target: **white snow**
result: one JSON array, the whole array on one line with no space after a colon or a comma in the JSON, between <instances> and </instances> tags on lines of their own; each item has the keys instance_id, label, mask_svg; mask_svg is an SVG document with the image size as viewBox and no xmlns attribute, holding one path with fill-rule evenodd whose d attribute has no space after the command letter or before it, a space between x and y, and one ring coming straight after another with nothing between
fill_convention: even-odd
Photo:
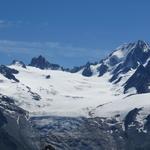
<instances>
[{"instance_id":1,"label":"white snow","mask_svg":"<svg viewBox=\"0 0 150 150\"><path fill-rule=\"evenodd\" d=\"M19 70L19 74L15 75L18 80L19 78L20 83L12 83L12 81L6 79L0 76L5 81L1 84L0 82L0 92L15 99L17 105L30 112L30 115L50 115L73 116L88 116L88 110L97 106L98 105L109 102L115 100L115 96L111 90L112 84L108 82L109 75L107 74L101 78L96 77L98 76L89 77L85 77L78 73L73 74L68 72L48 70L42 70L32 67L27 67L27 69L22 68L17 66L11 66L11 67ZM28 91L30 90L26 87L30 87L32 92L37 93L42 99L38 101L33 99L32 95ZM50 75L51 77L50 79L46 79L46 75Z\"/></svg>"},{"instance_id":2,"label":"white snow","mask_svg":"<svg viewBox=\"0 0 150 150\"><path fill-rule=\"evenodd\" d=\"M68 116L75 117L82 116L89 117L89 115L94 117L97 116L106 116L110 117L115 115L119 113L123 116L130 110L138 107L150 108L150 94L132 95L134 96L126 97L127 95L122 94L122 90L119 91L119 95L117 92L121 86L134 71L133 70L127 74L119 84L115 88L112 83L108 82L108 79L110 79L110 74L108 73L101 77L94 76L90 77L85 77L78 73L72 73L60 71L48 70L41 70L37 68L27 66L26 69L19 66L11 65L13 66L8 66L16 69L20 72L14 76L21 81L18 83L11 80L6 79L3 75L0 74L0 93L14 98L17 105L26 110L29 111L30 116L36 115L41 116L41 115L62 116ZM42 98L38 100L33 99L31 92L36 93ZM50 79L46 79L46 75L50 75ZM130 91L133 92L133 89ZM93 66L93 70L95 69Z\"/></svg>"},{"instance_id":3,"label":"white snow","mask_svg":"<svg viewBox=\"0 0 150 150\"><path fill-rule=\"evenodd\" d=\"M93 77L94 76L98 76L99 75L97 70L98 66L99 68L101 64L96 64L98 65L91 65L90 68L92 72Z\"/></svg>"},{"instance_id":4,"label":"white snow","mask_svg":"<svg viewBox=\"0 0 150 150\"><path fill-rule=\"evenodd\" d=\"M120 58L124 57L125 53L126 52L121 49L118 50L113 53L113 57L114 55L118 57L116 58Z\"/></svg>"},{"instance_id":5,"label":"white snow","mask_svg":"<svg viewBox=\"0 0 150 150\"><path fill-rule=\"evenodd\" d=\"M114 101L113 102L108 104L101 107L98 108L100 109L97 109L93 112L95 116L99 116L110 117L114 116L118 114L120 114L123 119L125 116L129 111L134 109L135 108L142 108L144 113L147 114L149 113L150 105L150 100L149 102L150 94L148 93L146 94L140 94L134 95L127 97L126 97L122 99L118 98L118 100Z\"/></svg>"}]
</instances>

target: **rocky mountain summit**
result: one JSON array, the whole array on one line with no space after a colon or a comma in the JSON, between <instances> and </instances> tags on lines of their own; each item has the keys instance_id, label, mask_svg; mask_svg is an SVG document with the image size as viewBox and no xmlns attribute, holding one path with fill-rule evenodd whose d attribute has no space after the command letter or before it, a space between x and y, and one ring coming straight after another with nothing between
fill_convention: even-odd
<instances>
[{"instance_id":1,"label":"rocky mountain summit","mask_svg":"<svg viewBox=\"0 0 150 150\"><path fill-rule=\"evenodd\" d=\"M52 64L46 60L43 56L39 55L41 56L32 58L31 63L28 65L31 66L36 67L42 69L48 69L57 70L62 68L60 66L56 64Z\"/></svg>"}]
</instances>

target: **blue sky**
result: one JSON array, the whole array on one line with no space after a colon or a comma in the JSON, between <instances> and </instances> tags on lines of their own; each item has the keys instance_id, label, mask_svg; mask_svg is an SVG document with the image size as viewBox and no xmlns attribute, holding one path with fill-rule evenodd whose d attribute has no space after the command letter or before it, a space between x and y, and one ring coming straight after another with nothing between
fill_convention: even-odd
<instances>
[{"instance_id":1,"label":"blue sky","mask_svg":"<svg viewBox=\"0 0 150 150\"><path fill-rule=\"evenodd\" d=\"M37 56L40 54L44 55L50 62L57 63L67 67L83 64L88 61L95 61L99 60L105 56L111 51L120 45L124 43L141 39L146 41L150 41L150 0L0 0L0 63L10 63L14 59L20 59L28 63L33 56Z\"/></svg>"}]
</instances>

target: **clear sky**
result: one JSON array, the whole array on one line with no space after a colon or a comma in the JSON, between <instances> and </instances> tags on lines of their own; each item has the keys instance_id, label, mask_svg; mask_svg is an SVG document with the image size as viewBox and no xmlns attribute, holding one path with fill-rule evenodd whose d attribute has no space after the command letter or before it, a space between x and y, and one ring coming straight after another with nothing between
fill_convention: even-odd
<instances>
[{"instance_id":1,"label":"clear sky","mask_svg":"<svg viewBox=\"0 0 150 150\"><path fill-rule=\"evenodd\" d=\"M20 59L28 63L33 56L37 56L40 54L44 55L50 62L57 63L64 66L71 66L83 64L88 61L94 61L99 60L121 44L140 39L146 41L150 41L150 0L0 0L0 63L9 63L13 59Z\"/></svg>"}]
</instances>

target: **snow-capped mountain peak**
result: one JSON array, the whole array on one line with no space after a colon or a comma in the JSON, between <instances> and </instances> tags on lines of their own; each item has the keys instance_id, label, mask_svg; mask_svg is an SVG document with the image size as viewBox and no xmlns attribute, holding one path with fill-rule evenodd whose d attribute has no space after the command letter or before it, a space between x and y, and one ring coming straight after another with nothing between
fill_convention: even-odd
<instances>
[{"instance_id":1,"label":"snow-capped mountain peak","mask_svg":"<svg viewBox=\"0 0 150 150\"><path fill-rule=\"evenodd\" d=\"M140 70L140 67L138 66L142 66L145 68L142 70L148 70L148 65L147 65L150 59L150 47L148 43L144 41L140 40L137 40L139 41L128 43L130 44L124 44L115 50L109 55L104 59L103 59L98 63L88 63L85 65L77 68L77 72L78 72L84 76L91 77L95 76L101 77L105 75L105 74L109 74L109 76L108 80L114 84L117 84L125 89L122 89L122 93L129 91L129 87L131 88L133 87L137 90L136 92L138 93L142 91L144 93L150 90L147 89L149 88L148 85L143 85L146 86L145 89L141 84L142 82L138 82L141 83L137 87L136 83L138 79L140 76L134 75L134 71L136 75L136 70ZM127 85L130 83L127 82L129 80L129 82L134 79L135 78L134 82L132 81L132 85L132 86ZM140 90L137 88L142 87L144 88L142 89ZM138 73L142 74L142 71L138 71ZM149 78L148 76L147 82L149 83ZM143 77L141 74L141 79ZM132 77L132 75L135 76L135 77ZM126 85L125 83L129 83ZM130 79L131 76L131 80Z\"/></svg>"},{"instance_id":2,"label":"snow-capped mountain peak","mask_svg":"<svg viewBox=\"0 0 150 150\"><path fill-rule=\"evenodd\" d=\"M109 55L98 63L92 64L93 63L89 63L79 68L78 66L77 72L80 72L83 76L87 76L90 77L96 74L98 76L102 76L106 73L111 73L113 77L109 80L112 81L113 81L117 79L119 75L123 73L124 74L133 69L136 69L141 63L142 65L147 62L150 55L150 49L149 44L141 40L138 40L138 41L127 44L124 44L116 49ZM94 69L94 70L92 69L93 67ZM98 73L95 73L96 72Z\"/></svg>"},{"instance_id":3,"label":"snow-capped mountain peak","mask_svg":"<svg viewBox=\"0 0 150 150\"><path fill-rule=\"evenodd\" d=\"M124 61L127 59L125 58L129 56L127 55L135 55L133 54L138 53L137 56L138 54L137 58L138 60L138 56L139 58L141 54L146 52L150 51L150 49L149 44L144 41L140 40L138 40L138 41L127 44L125 44L119 47L115 50L105 59L105 63L109 65L112 65L113 67L114 63L112 63L113 59L116 59L114 58L118 59L118 63L122 62L120 61Z\"/></svg>"}]
</instances>

